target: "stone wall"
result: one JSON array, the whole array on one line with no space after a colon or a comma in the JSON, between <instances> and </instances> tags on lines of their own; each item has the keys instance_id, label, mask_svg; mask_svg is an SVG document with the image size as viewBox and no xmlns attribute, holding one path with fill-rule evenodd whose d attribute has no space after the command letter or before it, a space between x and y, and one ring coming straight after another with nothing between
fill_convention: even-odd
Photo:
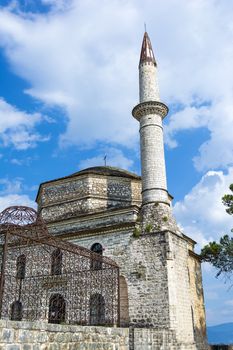
<instances>
[{"instance_id":1,"label":"stone wall","mask_svg":"<svg viewBox=\"0 0 233 350\"><path fill-rule=\"evenodd\" d=\"M139 93L140 103L150 101L160 101L159 90L159 88L157 78L157 68L152 64L145 63L140 65L139 70Z\"/></svg>"},{"instance_id":2,"label":"stone wall","mask_svg":"<svg viewBox=\"0 0 233 350\"><path fill-rule=\"evenodd\" d=\"M134 346L131 350L195 350L200 349L196 347L194 342L185 343L181 343L176 340L176 335L174 331L165 329L161 330L162 329L147 329L137 328L131 331L134 333L130 336L133 338Z\"/></svg>"},{"instance_id":3,"label":"stone wall","mask_svg":"<svg viewBox=\"0 0 233 350\"><path fill-rule=\"evenodd\" d=\"M128 329L100 327L90 327L58 325L41 322L24 322L6 321L0 320L0 350L128 350Z\"/></svg>"},{"instance_id":4,"label":"stone wall","mask_svg":"<svg viewBox=\"0 0 233 350\"><path fill-rule=\"evenodd\" d=\"M116 208L123 208L128 207L131 205L141 205L141 183L139 179L132 179L124 177L108 176L101 176L94 174L85 175L79 175L42 184L37 198L38 206L38 210L42 212L42 216L46 222L51 222L57 220L62 220L93 212L101 211Z\"/></svg>"},{"instance_id":5,"label":"stone wall","mask_svg":"<svg viewBox=\"0 0 233 350\"><path fill-rule=\"evenodd\" d=\"M47 222L50 233L90 249L94 243L100 243L104 249L104 255L113 259L120 268L121 281L123 278L125 282L124 292L128 290L128 300L125 295L121 305L126 311L121 324L145 328L154 328L153 332L148 331L148 338L144 339L145 349L150 349L150 336L154 339L154 345L163 346L165 337L172 338L171 343L175 350L182 346L186 346L185 350L193 348L195 342L194 337L195 326L193 322L191 304L191 291L188 267L189 251L189 245L188 241L179 230L172 215L171 208L165 204L147 204L142 210L140 219L139 208L133 198L137 198L139 188L137 179L132 179L108 176L100 178L94 174L90 174L90 179L99 182L99 186L103 186L103 192L107 199L106 210L99 211L100 207L83 215L76 215L76 210L72 201L67 201L67 207L59 218L53 222L54 215L59 215L64 205L62 202L54 204L55 214L52 211L52 206L43 204L43 215ZM121 197L127 207L107 205L113 199L117 204ZM192 275L194 283L202 283L197 279L195 265L190 271ZM195 348L199 350L207 349L203 341ZM88 200L95 204L97 199L93 197L93 192ZM41 188L39 197L43 195L43 188ZM74 217L69 216L73 210ZM95 193L97 187L92 187ZM59 220L64 215L64 220ZM141 334L139 339L145 336Z\"/></svg>"},{"instance_id":6,"label":"stone wall","mask_svg":"<svg viewBox=\"0 0 233 350\"><path fill-rule=\"evenodd\" d=\"M191 251L189 251L188 265L189 275L190 286L192 306L192 311L194 327L194 334L195 340L198 344L202 342L205 337L206 339L206 329L204 301L204 297L202 283L201 263L199 258L196 254Z\"/></svg>"},{"instance_id":7,"label":"stone wall","mask_svg":"<svg viewBox=\"0 0 233 350\"><path fill-rule=\"evenodd\" d=\"M94 213L80 217L80 216L75 218L48 223L47 226L51 234L56 235L66 235L75 234L75 236L85 235L85 231L89 236L94 232L99 232L99 234L103 234L103 231L110 230L116 233L116 228L120 226L122 229L122 226L134 226L138 216L139 211L137 207L129 207L131 208L116 209L102 212ZM52 215L50 208L46 208L46 215ZM69 207L72 208L72 205Z\"/></svg>"},{"instance_id":8,"label":"stone wall","mask_svg":"<svg viewBox=\"0 0 233 350\"><path fill-rule=\"evenodd\" d=\"M194 342L192 317L191 310L191 306L190 289L188 275L187 263L188 255L187 242L181 237L177 235L167 232L165 238L168 243L167 262L167 267L169 291L169 304L171 328L176 330L177 338L179 341L188 342Z\"/></svg>"},{"instance_id":9,"label":"stone wall","mask_svg":"<svg viewBox=\"0 0 233 350\"><path fill-rule=\"evenodd\" d=\"M155 113L146 115L148 114L143 115L140 119L140 146L141 154L142 188L142 200L143 204L147 203L156 202L168 202L167 186L166 179L163 136L162 119L160 115Z\"/></svg>"},{"instance_id":10,"label":"stone wall","mask_svg":"<svg viewBox=\"0 0 233 350\"><path fill-rule=\"evenodd\" d=\"M173 329L174 345L176 342L190 345L190 350L194 343L193 333L195 333L191 309L191 300L192 296L188 270L188 260L189 256L188 243L184 237L167 232L162 232L143 234L136 238L134 237L132 229L96 235L90 235L83 237L76 237L73 242L89 248L96 242L101 243L104 248L104 254L116 261L120 268L120 274L125 277L128 288L129 317L131 326L133 323L137 327L154 327L158 330L152 332L155 339L155 344L161 344L163 337L171 337L170 333L163 332L162 329ZM196 261L196 271L194 266L190 273L192 275L193 283L201 283L201 281L196 279L196 273L200 273L199 261ZM198 343L197 350L206 349L205 337L205 333L201 333ZM201 311L203 310L203 299L199 300ZM199 316L198 310L194 309L196 313L195 317L202 317L202 312ZM139 345L140 343L140 339L145 336L139 335ZM141 332L134 330L138 335ZM179 282L179 288L176 287ZM145 344L148 341L144 339Z\"/></svg>"},{"instance_id":11,"label":"stone wall","mask_svg":"<svg viewBox=\"0 0 233 350\"><path fill-rule=\"evenodd\" d=\"M129 313L130 323L139 326L151 326L155 325L159 327L169 326L168 295L166 265L166 260L163 258L166 250L164 243L164 234L144 235L137 238L133 238L133 229L129 230L119 231L103 235L90 235L86 237L80 237L71 241L80 245L89 248L95 243L99 243L103 246L105 255L116 261L120 268L120 274L125 277L128 287Z\"/></svg>"}]
</instances>

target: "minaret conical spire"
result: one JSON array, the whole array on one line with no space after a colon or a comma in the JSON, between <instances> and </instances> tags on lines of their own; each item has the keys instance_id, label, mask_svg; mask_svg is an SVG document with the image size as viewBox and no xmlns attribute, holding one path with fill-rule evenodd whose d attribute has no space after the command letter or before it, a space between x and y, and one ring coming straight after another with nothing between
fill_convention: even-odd
<instances>
[{"instance_id":1,"label":"minaret conical spire","mask_svg":"<svg viewBox=\"0 0 233 350\"><path fill-rule=\"evenodd\" d=\"M159 90L157 75L157 64L154 55L150 39L147 32L145 32L143 38L140 57L139 66L139 86L140 102L155 101L160 101Z\"/></svg>"},{"instance_id":2,"label":"minaret conical spire","mask_svg":"<svg viewBox=\"0 0 233 350\"><path fill-rule=\"evenodd\" d=\"M156 66L157 66L157 64L154 55L153 50L150 39L147 32L144 33L144 35L141 50L140 60L139 65L144 64L142 63L147 63L152 64Z\"/></svg>"}]
</instances>

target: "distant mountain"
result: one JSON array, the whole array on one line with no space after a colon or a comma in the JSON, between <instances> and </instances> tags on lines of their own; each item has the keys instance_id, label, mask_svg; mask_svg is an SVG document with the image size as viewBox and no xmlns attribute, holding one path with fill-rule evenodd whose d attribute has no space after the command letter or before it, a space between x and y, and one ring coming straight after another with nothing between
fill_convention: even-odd
<instances>
[{"instance_id":1,"label":"distant mountain","mask_svg":"<svg viewBox=\"0 0 233 350\"><path fill-rule=\"evenodd\" d=\"M233 344L233 322L231 323L226 323L214 326L207 327L207 331L208 339L209 344Z\"/></svg>"}]
</instances>

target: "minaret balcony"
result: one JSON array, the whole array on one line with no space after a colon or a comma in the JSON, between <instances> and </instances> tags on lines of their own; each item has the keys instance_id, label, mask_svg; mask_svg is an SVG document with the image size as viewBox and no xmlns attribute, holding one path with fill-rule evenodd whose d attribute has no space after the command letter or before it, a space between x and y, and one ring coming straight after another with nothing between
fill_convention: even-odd
<instances>
[{"instance_id":1,"label":"minaret balcony","mask_svg":"<svg viewBox=\"0 0 233 350\"><path fill-rule=\"evenodd\" d=\"M168 113L169 110L167 106L164 104L160 102L154 101L150 101L146 102L143 102L137 105L133 108L132 113L133 117L139 121L141 117L151 114L156 114L160 116L161 116L162 119L165 118Z\"/></svg>"}]
</instances>

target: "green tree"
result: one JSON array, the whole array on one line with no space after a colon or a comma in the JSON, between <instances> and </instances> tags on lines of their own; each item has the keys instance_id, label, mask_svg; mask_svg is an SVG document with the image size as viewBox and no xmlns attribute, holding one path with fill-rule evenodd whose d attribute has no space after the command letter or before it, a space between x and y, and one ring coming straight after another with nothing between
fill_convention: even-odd
<instances>
[{"instance_id":1,"label":"green tree","mask_svg":"<svg viewBox=\"0 0 233 350\"><path fill-rule=\"evenodd\" d=\"M219 242L209 242L209 244L204 246L201 252L201 257L202 261L210 262L218 271L216 276L224 275L226 278L230 278L233 273L233 238L228 235L224 235L224 236L220 238ZM226 211L229 215L233 215L233 184L230 185L231 194L227 194L222 197L223 204L227 207ZM233 232L233 228L231 231Z\"/></svg>"}]
</instances>

